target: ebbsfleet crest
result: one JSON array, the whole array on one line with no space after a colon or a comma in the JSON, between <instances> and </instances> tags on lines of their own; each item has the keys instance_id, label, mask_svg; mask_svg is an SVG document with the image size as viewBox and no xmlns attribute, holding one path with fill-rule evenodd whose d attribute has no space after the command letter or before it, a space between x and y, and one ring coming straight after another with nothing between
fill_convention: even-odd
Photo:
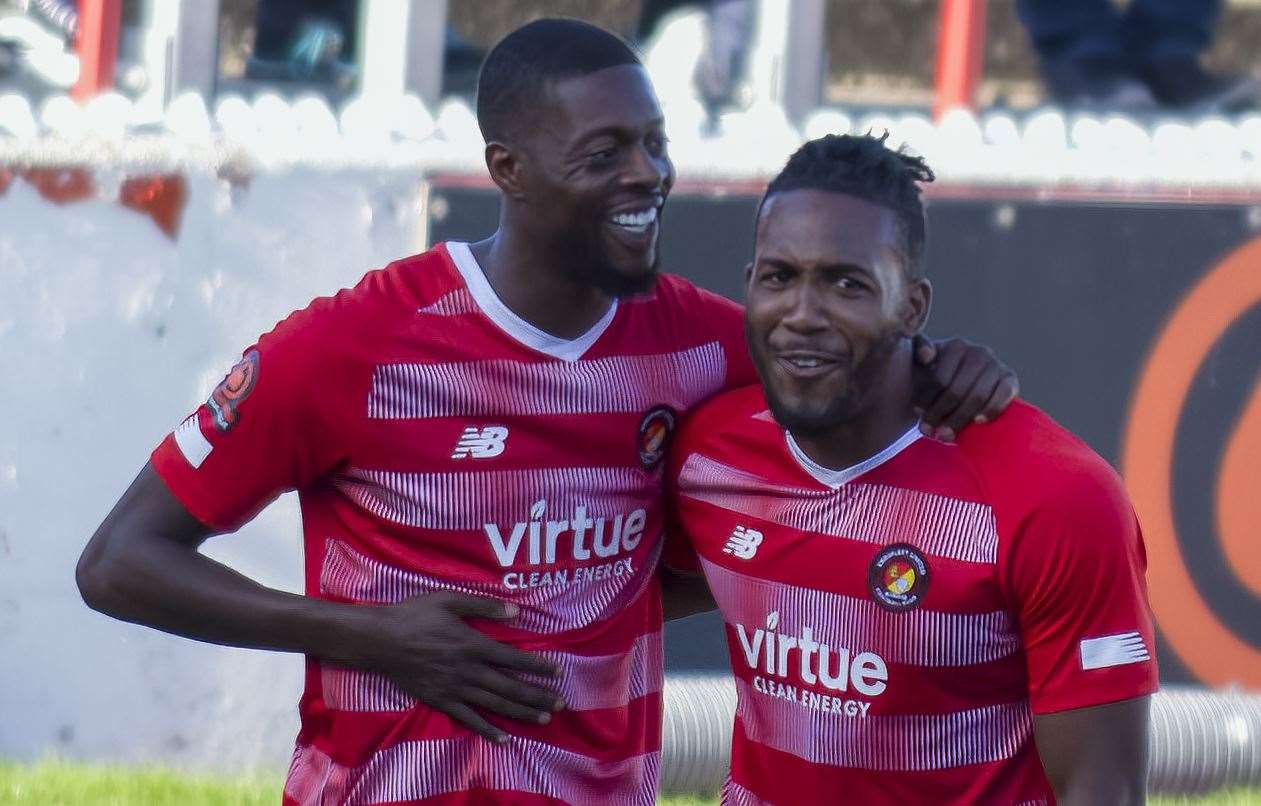
<instances>
[{"instance_id":1,"label":"ebbsfleet crest","mask_svg":"<svg viewBox=\"0 0 1261 806\"><path fill-rule=\"evenodd\" d=\"M891 545L880 551L873 560L868 570L868 586L873 599L883 608L893 611L910 610L920 605L927 590L930 579L930 569L924 555L911 544L900 543Z\"/></svg>"},{"instance_id":2,"label":"ebbsfleet crest","mask_svg":"<svg viewBox=\"0 0 1261 806\"><path fill-rule=\"evenodd\" d=\"M677 415L670 406L660 405L646 412L639 424L637 439L638 454L641 465L645 470L653 469L661 462L665 455L677 421Z\"/></svg>"}]
</instances>

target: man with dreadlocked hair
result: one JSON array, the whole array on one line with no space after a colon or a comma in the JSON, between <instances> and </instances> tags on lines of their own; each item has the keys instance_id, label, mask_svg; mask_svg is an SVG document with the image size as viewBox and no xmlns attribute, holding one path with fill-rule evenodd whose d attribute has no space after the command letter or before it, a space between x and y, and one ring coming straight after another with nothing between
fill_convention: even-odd
<instances>
[{"instance_id":1,"label":"man with dreadlocked hair","mask_svg":"<svg viewBox=\"0 0 1261 806\"><path fill-rule=\"evenodd\" d=\"M754 261L747 269L746 339L762 384L722 394L695 411L679 433L667 478L670 497L665 564L678 573L703 573L724 617L739 698L725 803L1126 804L1144 800L1149 696L1158 686L1141 533L1119 478L1103 460L1037 408L1019 400L991 423L965 430L955 445L921 434L913 390L911 341L926 325L932 290L923 270L925 223L919 185L934 178L923 160L889 148L884 137L827 136L803 145L769 186L758 211Z\"/></svg>"}]
</instances>

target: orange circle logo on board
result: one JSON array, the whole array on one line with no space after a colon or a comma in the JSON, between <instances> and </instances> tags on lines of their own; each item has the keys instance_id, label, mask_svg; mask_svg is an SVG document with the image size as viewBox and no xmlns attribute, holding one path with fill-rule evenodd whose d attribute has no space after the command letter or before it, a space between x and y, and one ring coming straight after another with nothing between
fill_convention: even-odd
<instances>
[{"instance_id":1,"label":"orange circle logo on board","mask_svg":"<svg viewBox=\"0 0 1261 806\"><path fill-rule=\"evenodd\" d=\"M1148 550L1148 581L1152 606L1163 635L1183 663L1203 682L1213 685L1237 683L1252 687L1261 686L1261 650L1227 626L1198 588L1188 568L1178 534L1173 505L1173 468L1178 428L1198 371L1230 327L1261 302L1261 237L1232 252L1187 293L1165 325L1146 360L1130 408L1123 444L1121 469L1140 518ZM1254 531L1261 518L1261 382L1252 387L1238 419L1228 430L1227 442L1213 483L1215 540L1201 542L1206 551L1219 551L1241 587L1261 597L1261 542Z\"/></svg>"}]
</instances>

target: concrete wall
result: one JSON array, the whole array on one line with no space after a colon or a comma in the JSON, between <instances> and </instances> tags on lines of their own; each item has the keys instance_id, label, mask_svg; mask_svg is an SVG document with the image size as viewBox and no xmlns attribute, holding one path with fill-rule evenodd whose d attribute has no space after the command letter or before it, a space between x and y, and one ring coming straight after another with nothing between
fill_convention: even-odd
<instances>
[{"instance_id":1,"label":"concrete wall","mask_svg":"<svg viewBox=\"0 0 1261 806\"><path fill-rule=\"evenodd\" d=\"M315 171L301 168L258 174L234 185L208 171L186 172L189 194L177 240L170 239L150 218L111 200L109 171L93 171L101 188L88 200L56 205L19 178L0 194L0 424L0 757L35 758L45 754L132 761L155 759L184 766L236 769L286 764L296 728L302 659L204 645L117 622L87 610L75 590L72 569L85 542L160 439L205 397L247 345L289 311L355 281L366 271L416 250L423 239L422 181L418 171ZM211 541L209 553L265 584L301 589L301 547L295 498L288 495L237 535Z\"/></svg>"}]
</instances>

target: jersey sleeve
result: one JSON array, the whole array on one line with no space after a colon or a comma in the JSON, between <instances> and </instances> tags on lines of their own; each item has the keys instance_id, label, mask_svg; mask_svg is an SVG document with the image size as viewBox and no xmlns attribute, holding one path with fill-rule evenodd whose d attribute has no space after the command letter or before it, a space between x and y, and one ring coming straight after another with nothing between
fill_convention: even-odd
<instances>
[{"instance_id":1,"label":"jersey sleeve","mask_svg":"<svg viewBox=\"0 0 1261 806\"><path fill-rule=\"evenodd\" d=\"M679 476L687 456L691 454L690 423L695 419L694 415L685 420L671 448L664 481L665 501L664 543L662 557L663 564L673 570L700 574L700 563L687 531L683 517L679 489Z\"/></svg>"},{"instance_id":2,"label":"jersey sleeve","mask_svg":"<svg viewBox=\"0 0 1261 806\"><path fill-rule=\"evenodd\" d=\"M232 531L247 521L282 492L302 488L326 473L342 459L341 439L325 409L337 388L320 335L321 321L313 306L290 316L243 353L242 357L204 403L161 442L151 455L151 464L170 490L198 520L219 531Z\"/></svg>"},{"instance_id":3,"label":"jersey sleeve","mask_svg":"<svg viewBox=\"0 0 1261 806\"><path fill-rule=\"evenodd\" d=\"M706 307L705 318L712 328L724 351L727 364L726 380L722 391L728 391L757 383L759 380L749 354L744 334L743 307L727 298L706 290L700 289Z\"/></svg>"},{"instance_id":4,"label":"jersey sleeve","mask_svg":"<svg viewBox=\"0 0 1261 806\"><path fill-rule=\"evenodd\" d=\"M1153 623L1145 584L1146 556L1139 525L1118 478L1103 480L1086 475L1091 483L1076 483L1071 494L1062 495L1028 515L1005 557L1005 575L1026 654L1030 703L1034 714L1044 714L1120 701L1154 692L1158 688Z\"/></svg>"}]
</instances>

